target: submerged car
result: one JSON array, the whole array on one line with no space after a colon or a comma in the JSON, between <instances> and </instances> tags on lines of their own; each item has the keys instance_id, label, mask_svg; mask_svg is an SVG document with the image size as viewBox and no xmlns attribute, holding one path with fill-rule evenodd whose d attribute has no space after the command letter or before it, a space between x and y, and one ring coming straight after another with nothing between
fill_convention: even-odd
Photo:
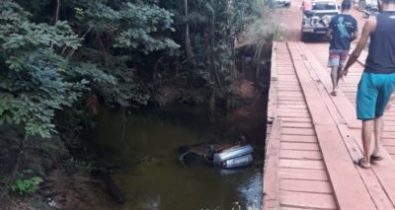
<instances>
[{"instance_id":1,"label":"submerged car","mask_svg":"<svg viewBox=\"0 0 395 210\"><path fill-rule=\"evenodd\" d=\"M253 147L250 145L245 145L243 146L239 145L214 153L213 158L213 164L222 168L230 169L231 168L237 168L246 166L250 165L253 161L253 157L252 155L253 151Z\"/></svg>"},{"instance_id":2,"label":"submerged car","mask_svg":"<svg viewBox=\"0 0 395 210\"><path fill-rule=\"evenodd\" d=\"M309 38L315 36L323 36L327 33L329 29L329 25L331 18L339 13L339 7L336 0L312 0L311 3L311 10L303 10L303 17L301 29L301 36L303 41L305 41Z\"/></svg>"},{"instance_id":3,"label":"submerged car","mask_svg":"<svg viewBox=\"0 0 395 210\"><path fill-rule=\"evenodd\" d=\"M251 165L254 161L253 154L254 149L251 145L247 144L242 140L240 140L236 143L232 144L207 144L205 143L187 146L181 147L179 150L179 160L184 164L189 166L195 163L205 163L217 167L225 169L230 169L244 167Z\"/></svg>"}]
</instances>

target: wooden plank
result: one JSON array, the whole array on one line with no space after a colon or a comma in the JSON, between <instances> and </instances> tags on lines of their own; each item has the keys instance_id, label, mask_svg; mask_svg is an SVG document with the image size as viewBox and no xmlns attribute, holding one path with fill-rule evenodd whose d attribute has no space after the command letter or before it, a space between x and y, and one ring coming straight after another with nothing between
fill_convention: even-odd
<instances>
[{"instance_id":1,"label":"wooden plank","mask_svg":"<svg viewBox=\"0 0 395 210\"><path fill-rule=\"evenodd\" d=\"M269 123L273 123L274 119L278 116L276 116L277 110L277 67L276 58L277 52L276 54L277 44L273 42L272 49L271 68L271 75L270 73L271 79L269 89L268 105L267 116L267 122Z\"/></svg>"},{"instance_id":2,"label":"wooden plank","mask_svg":"<svg viewBox=\"0 0 395 210\"><path fill-rule=\"evenodd\" d=\"M284 107L278 107L280 113L281 112L291 113L298 112L298 113L301 112L305 114L305 115L309 115L309 113L307 107L300 108Z\"/></svg>"},{"instance_id":3,"label":"wooden plank","mask_svg":"<svg viewBox=\"0 0 395 210\"><path fill-rule=\"evenodd\" d=\"M303 99L301 98L283 98L279 97L278 100L279 102L286 103L299 104L303 104L305 103Z\"/></svg>"},{"instance_id":4,"label":"wooden plank","mask_svg":"<svg viewBox=\"0 0 395 210\"><path fill-rule=\"evenodd\" d=\"M395 146L389 145L391 146L388 145L385 147L388 153L392 155L395 154Z\"/></svg>"},{"instance_id":5,"label":"wooden plank","mask_svg":"<svg viewBox=\"0 0 395 210\"><path fill-rule=\"evenodd\" d=\"M277 107L282 108L297 109L307 109L307 105L303 104L301 105L290 104L286 104L284 105L280 105Z\"/></svg>"},{"instance_id":6,"label":"wooden plank","mask_svg":"<svg viewBox=\"0 0 395 210\"><path fill-rule=\"evenodd\" d=\"M286 98L290 97L288 98L299 98L303 99L304 97L302 93L301 92L293 91L278 91L280 97Z\"/></svg>"},{"instance_id":7,"label":"wooden plank","mask_svg":"<svg viewBox=\"0 0 395 210\"><path fill-rule=\"evenodd\" d=\"M265 195L263 201L263 209L269 209L276 208L280 206L279 201L279 177L278 179L279 164L281 127L281 120L277 119L273 123L270 136L267 139L266 150L265 165L263 175L264 173L263 188L263 192Z\"/></svg>"},{"instance_id":8,"label":"wooden plank","mask_svg":"<svg viewBox=\"0 0 395 210\"><path fill-rule=\"evenodd\" d=\"M298 143L292 142L281 142L281 149L284 150L294 150L311 151L320 151L320 149L317 143Z\"/></svg>"},{"instance_id":9,"label":"wooden plank","mask_svg":"<svg viewBox=\"0 0 395 210\"><path fill-rule=\"evenodd\" d=\"M280 159L280 164L279 162L280 167L289 168L309 169L315 169L320 170L325 169L325 167L322 161L310 160L294 160L284 159Z\"/></svg>"},{"instance_id":10,"label":"wooden plank","mask_svg":"<svg viewBox=\"0 0 395 210\"><path fill-rule=\"evenodd\" d=\"M281 138L281 141L284 142L297 142L304 143L302 142L309 143L314 143L318 142L316 137L314 136L309 136L305 135L305 136L285 135L283 134Z\"/></svg>"},{"instance_id":11,"label":"wooden plank","mask_svg":"<svg viewBox=\"0 0 395 210\"><path fill-rule=\"evenodd\" d=\"M326 171L324 170L315 170L305 169L285 168L280 168L279 171L279 177L282 179L288 179L307 180L327 181L328 181L328 176Z\"/></svg>"},{"instance_id":12,"label":"wooden plank","mask_svg":"<svg viewBox=\"0 0 395 210\"><path fill-rule=\"evenodd\" d=\"M284 101L286 101L292 103L295 101L298 102L304 102L304 98L300 97L284 96L280 96L282 95L278 94L279 98L279 100Z\"/></svg>"},{"instance_id":13,"label":"wooden plank","mask_svg":"<svg viewBox=\"0 0 395 210\"><path fill-rule=\"evenodd\" d=\"M276 89L283 91L287 90L288 91L295 91L296 92L301 90L300 87L290 86L281 86L283 87L279 87Z\"/></svg>"},{"instance_id":14,"label":"wooden plank","mask_svg":"<svg viewBox=\"0 0 395 210\"><path fill-rule=\"evenodd\" d=\"M300 56L301 50L297 45L292 43L288 45L294 65L296 71L299 79L314 123L315 129L329 175L340 209L349 209L368 210L375 209L375 206L366 189L363 182L360 178L358 173L351 160L333 120L325 104L321 99L320 93L308 73L302 57Z\"/></svg>"},{"instance_id":15,"label":"wooden plank","mask_svg":"<svg viewBox=\"0 0 395 210\"><path fill-rule=\"evenodd\" d=\"M282 125L283 128L313 128L313 126L309 123L305 123L301 122L297 123L291 122L284 122Z\"/></svg>"},{"instance_id":16,"label":"wooden plank","mask_svg":"<svg viewBox=\"0 0 395 210\"><path fill-rule=\"evenodd\" d=\"M280 96L292 96L290 97L297 96L302 98L304 97L302 93L302 92L295 90L294 87L290 90L283 91L285 90L281 90L277 91L280 93ZM296 76L295 79L296 80L297 80Z\"/></svg>"},{"instance_id":17,"label":"wooden plank","mask_svg":"<svg viewBox=\"0 0 395 210\"><path fill-rule=\"evenodd\" d=\"M315 136L315 133L313 129L305 128L290 128L286 127L288 128L283 128L282 131L283 134L298 135L308 135Z\"/></svg>"},{"instance_id":18,"label":"wooden plank","mask_svg":"<svg viewBox=\"0 0 395 210\"><path fill-rule=\"evenodd\" d=\"M277 116L277 96L276 81L271 81L271 83L269 89L268 106L267 117L267 121L268 123L272 123Z\"/></svg>"},{"instance_id":19,"label":"wooden plank","mask_svg":"<svg viewBox=\"0 0 395 210\"><path fill-rule=\"evenodd\" d=\"M276 81L277 79L277 66L278 68L277 63L278 65L276 57L277 55L277 43L275 42L273 42L272 47L271 64L270 72L271 80L272 81Z\"/></svg>"},{"instance_id":20,"label":"wooden plank","mask_svg":"<svg viewBox=\"0 0 395 210\"><path fill-rule=\"evenodd\" d=\"M318 151L306 151L288 150L281 150L280 153L280 158L287 159L293 159L318 160L322 160L322 156L320 152Z\"/></svg>"},{"instance_id":21,"label":"wooden plank","mask_svg":"<svg viewBox=\"0 0 395 210\"><path fill-rule=\"evenodd\" d=\"M302 111L298 110L300 111L295 110L297 111L287 110L289 111L280 111L276 114L279 116L284 117L293 117L291 118L298 117L306 117L310 114L308 112Z\"/></svg>"},{"instance_id":22,"label":"wooden plank","mask_svg":"<svg viewBox=\"0 0 395 210\"><path fill-rule=\"evenodd\" d=\"M395 127L393 126L388 126L384 125L384 129L383 127L384 132L389 131L395 131ZM395 136L394 137L395 139Z\"/></svg>"},{"instance_id":23,"label":"wooden plank","mask_svg":"<svg viewBox=\"0 0 395 210\"><path fill-rule=\"evenodd\" d=\"M387 146L392 147L390 146L395 146L395 139L393 139L383 138L382 140L382 144L386 146L387 149Z\"/></svg>"},{"instance_id":24,"label":"wooden plank","mask_svg":"<svg viewBox=\"0 0 395 210\"><path fill-rule=\"evenodd\" d=\"M302 180L296 180L286 179L280 181L280 190L290 191L299 192L323 193L332 193L331 185L326 181L322 181Z\"/></svg>"},{"instance_id":25,"label":"wooden plank","mask_svg":"<svg viewBox=\"0 0 395 210\"><path fill-rule=\"evenodd\" d=\"M386 131L388 132L383 132L382 137L385 138L394 138L395 136L395 132L390 132Z\"/></svg>"},{"instance_id":26,"label":"wooden plank","mask_svg":"<svg viewBox=\"0 0 395 210\"><path fill-rule=\"evenodd\" d=\"M328 194L308 193L295 192L285 191L281 191L281 197L280 204L295 207L318 209L337 209L336 201L334 200L333 196Z\"/></svg>"},{"instance_id":27,"label":"wooden plank","mask_svg":"<svg viewBox=\"0 0 395 210\"><path fill-rule=\"evenodd\" d=\"M307 107L308 106L298 107L287 106L281 105L283 106L279 106L278 109L282 111L291 112L298 112L300 111L306 113L308 116L309 114Z\"/></svg>"},{"instance_id":28,"label":"wooden plank","mask_svg":"<svg viewBox=\"0 0 395 210\"><path fill-rule=\"evenodd\" d=\"M282 81L278 81L278 86L276 86L280 88L291 87L296 87L300 85L296 82L292 82L288 81L289 82Z\"/></svg>"},{"instance_id":29,"label":"wooden plank","mask_svg":"<svg viewBox=\"0 0 395 210\"><path fill-rule=\"evenodd\" d=\"M265 159L263 182L263 209L265 210L277 208L280 206L279 201L279 182L278 178L279 162L279 155L281 131L281 123L280 119L277 119L277 108L278 104L277 97L277 78L278 80L277 71L277 61L276 56L277 44L273 42L272 48L271 71L271 79L269 92L268 113L268 122L272 124L270 134L267 138L266 144Z\"/></svg>"},{"instance_id":30,"label":"wooden plank","mask_svg":"<svg viewBox=\"0 0 395 210\"><path fill-rule=\"evenodd\" d=\"M308 117L281 117L282 121L285 122L306 122L310 123L311 121L312 120Z\"/></svg>"},{"instance_id":31,"label":"wooden plank","mask_svg":"<svg viewBox=\"0 0 395 210\"><path fill-rule=\"evenodd\" d=\"M287 105L292 104L299 105L303 105L306 104L302 101L294 101L284 100L278 99L278 104L281 105Z\"/></svg>"}]
</instances>

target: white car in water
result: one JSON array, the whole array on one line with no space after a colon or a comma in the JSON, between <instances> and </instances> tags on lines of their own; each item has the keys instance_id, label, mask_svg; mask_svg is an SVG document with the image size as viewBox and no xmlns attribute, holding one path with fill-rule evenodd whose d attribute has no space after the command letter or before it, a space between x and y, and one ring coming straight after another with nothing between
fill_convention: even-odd
<instances>
[{"instance_id":1,"label":"white car in water","mask_svg":"<svg viewBox=\"0 0 395 210\"><path fill-rule=\"evenodd\" d=\"M312 36L324 36L327 32L329 28L329 24L333 16L339 14L339 7L336 0L314 0L310 2L312 7L308 10L303 10L303 18L302 22L301 31L302 40L305 41Z\"/></svg>"}]
</instances>

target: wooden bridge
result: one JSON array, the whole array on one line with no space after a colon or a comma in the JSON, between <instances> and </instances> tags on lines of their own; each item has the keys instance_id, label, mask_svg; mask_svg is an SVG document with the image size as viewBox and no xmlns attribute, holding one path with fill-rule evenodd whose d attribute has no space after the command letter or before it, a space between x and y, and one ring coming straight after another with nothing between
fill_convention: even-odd
<instances>
[{"instance_id":1,"label":"wooden bridge","mask_svg":"<svg viewBox=\"0 0 395 210\"><path fill-rule=\"evenodd\" d=\"M318 43L286 42L274 42L273 50L271 80L268 115L269 119L264 176L264 203L263 209L273 209L277 210L316 209L373 210L377 209L384 210L395 209L395 113L393 109L386 113L384 125L383 142L383 152L384 160L372 165L372 169L362 169L353 163L362 157L361 122L356 119L355 102L357 86L363 69L363 55L360 61L351 68L349 74L340 84L340 90L336 97L331 96L331 82L329 74L329 70L326 66L328 54L328 43Z\"/></svg>"}]
</instances>

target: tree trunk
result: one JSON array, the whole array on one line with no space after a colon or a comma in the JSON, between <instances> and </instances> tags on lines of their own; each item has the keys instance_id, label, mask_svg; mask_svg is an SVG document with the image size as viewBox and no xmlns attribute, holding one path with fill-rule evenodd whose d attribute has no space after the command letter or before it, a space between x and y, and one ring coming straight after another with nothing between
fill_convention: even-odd
<instances>
[{"instance_id":1,"label":"tree trunk","mask_svg":"<svg viewBox=\"0 0 395 210\"><path fill-rule=\"evenodd\" d=\"M217 89L219 85L219 81L217 79L216 75L215 58L215 54L214 50L215 46L215 11L213 7L213 0L211 0L210 5L211 3L211 10L210 8L211 14L211 22L209 32L209 41L210 39L209 46L209 65L210 79L211 81L214 86L210 97L209 104L211 116L212 117L214 116L216 103L217 93L216 89Z\"/></svg>"},{"instance_id":2,"label":"tree trunk","mask_svg":"<svg viewBox=\"0 0 395 210\"><path fill-rule=\"evenodd\" d=\"M211 20L210 35L210 59L209 57L210 63L210 68L209 66L210 72L210 77L214 82L215 74L215 63L214 65L215 58L215 54L214 50L215 44L215 11L211 11L211 16L212 16Z\"/></svg>"},{"instance_id":3,"label":"tree trunk","mask_svg":"<svg viewBox=\"0 0 395 210\"><path fill-rule=\"evenodd\" d=\"M233 20L235 16L234 0L227 0L227 10L228 18L227 16L228 34L228 45L230 46L231 56L231 64L230 71L233 79L234 81L237 77L235 66L235 45L236 33L235 29L233 25Z\"/></svg>"},{"instance_id":4,"label":"tree trunk","mask_svg":"<svg viewBox=\"0 0 395 210\"><path fill-rule=\"evenodd\" d=\"M56 0L56 5L54 17L53 22L54 25L58 22L59 18L60 3L60 0Z\"/></svg>"},{"instance_id":5,"label":"tree trunk","mask_svg":"<svg viewBox=\"0 0 395 210\"><path fill-rule=\"evenodd\" d=\"M194 57L193 49L192 46L190 36L189 22L188 18L189 14L188 9L188 0L184 0L184 4L185 22L186 20L185 27L185 43L187 58L188 61L192 62L192 64L195 64Z\"/></svg>"},{"instance_id":6,"label":"tree trunk","mask_svg":"<svg viewBox=\"0 0 395 210\"><path fill-rule=\"evenodd\" d=\"M27 133L25 133L24 138L20 141L19 150L17 154L17 155L14 167L10 176L7 182L14 181L17 177L17 173L19 172L20 168L21 157L23 154L25 147L26 141L27 143L28 137L29 137Z\"/></svg>"}]
</instances>

